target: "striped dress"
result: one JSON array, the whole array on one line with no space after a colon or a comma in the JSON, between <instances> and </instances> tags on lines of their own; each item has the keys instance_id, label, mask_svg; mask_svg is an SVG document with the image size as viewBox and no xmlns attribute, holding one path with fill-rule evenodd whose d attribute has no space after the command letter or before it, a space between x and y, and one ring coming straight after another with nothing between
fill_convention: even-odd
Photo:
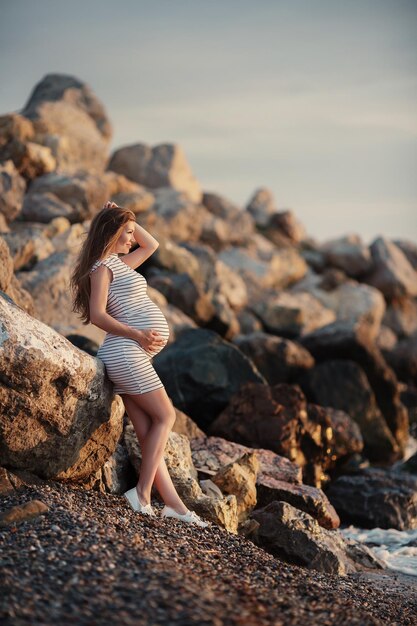
<instances>
[{"instance_id":1,"label":"striped dress","mask_svg":"<svg viewBox=\"0 0 417 626\"><path fill-rule=\"evenodd\" d=\"M159 346L155 351L149 352L142 347L137 341L123 336L107 333L97 353L97 358L103 361L109 378L114 384L113 393L142 394L164 387L152 364L152 358L165 347L169 337L169 327L166 319L159 307L147 296L147 281L141 274L131 268L119 258L116 252L103 259L95 262L90 270L90 274L101 264L106 265L112 272L113 277L109 290L106 311L117 320L130 326L140 329L154 329L160 333L165 342L163 346Z\"/></svg>"}]
</instances>

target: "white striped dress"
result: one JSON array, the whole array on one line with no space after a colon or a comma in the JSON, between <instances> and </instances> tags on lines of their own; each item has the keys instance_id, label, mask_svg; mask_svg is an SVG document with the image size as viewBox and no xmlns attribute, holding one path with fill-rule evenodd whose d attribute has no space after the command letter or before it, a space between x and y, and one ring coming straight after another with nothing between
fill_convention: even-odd
<instances>
[{"instance_id":1,"label":"white striped dress","mask_svg":"<svg viewBox=\"0 0 417 626\"><path fill-rule=\"evenodd\" d=\"M116 252L103 259L95 262L91 268L90 274L101 264L107 265L112 272L113 278L109 288L106 310L111 316L121 322L140 329L154 329L160 333L165 343L154 351L148 352L135 340L115 334L107 333L97 353L97 358L103 361L109 378L114 384L113 393L142 394L164 387L152 364L152 358L165 347L169 337L169 327L166 319L159 307L147 296L147 281L141 274L134 270L119 258Z\"/></svg>"}]
</instances>

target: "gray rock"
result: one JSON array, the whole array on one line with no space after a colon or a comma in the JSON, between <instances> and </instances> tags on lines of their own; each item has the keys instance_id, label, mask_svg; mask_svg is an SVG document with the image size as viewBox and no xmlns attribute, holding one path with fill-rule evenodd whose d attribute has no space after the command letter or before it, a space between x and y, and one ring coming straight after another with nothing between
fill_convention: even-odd
<instances>
[{"instance_id":1,"label":"gray rock","mask_svg":"<svg viewBox=\"0 0 417 626\"><path fill-rule=\"evenodd\" d=\"M307 334L318 328L328 325L336 319L335 313L331 310L322 305L318 299L308 293L296 293L282 292L273 298L265 300L257 300L251 304L251 308L254 312L261 320L266 331L272 334L281 335L285 337L293 338Z\"/></svg>"},{"instance_id":2,"label":"gray rock","mask_svg":"<svg viewBox=\"0 0 417 626\"><path fill-rule=\"evenodd\" d=\"M144 186L152 189L164 187L168 187L185 193L192 202L200 202L202 197L200 185L194 176L183 152L180 146L176 144L161 144L154 147L139 143L120 148L114 152L109 162L108 169L124 175L128 178Z\"/></svg>"},{"instance_id":3,"label":"gray rock","mask_svg":"<svg viewBox=\"0 0 417 626\"><path fill-rule=\"evenodd\" d=\"M293 341L262 332L251 333L238 335L233 338L233 342L255 365L271 386L279 383L295 381L299 375L314 366L314 359L307 350Z\"/></svg>"},{"instance_id":4,"label":"gray rock","mask_svg":"<svg viewBox=\"0 0 417 626\"><path fill-rule=\"evenodd\" d=\"M344 523L353 524L363 528L392 528L403 530L417 528L417 478L404 472L377 468L368 468L357 474L341 476L336 479L326 491L326 495L335 508Z\"/></svg>"},{"instance_id":5,"label":"gray rock","mask_svg":"<svg viewBox=\"0 0 417 626\"><path fill-rule=\"evenodd\" d=\"M185 412L203 429L220 413L243 382L251 381L266 382L253 365L236 347L224 340L216 332L205 329L188 329L181 333L175 343L166 347L154 360L154 365L176 407Z\"/></svg>"},{"instance_id":6,"label":"gray rock","mask_svg":"<svg viewBox=\"0 0 417 626\"><path fill-rule=\"evenodd\" d=\"M373 260L373 269L364 277L364 281L376 287L389 299L405 296L417 296L417 273L414 269L401 249L392 242L383 237L379 237L374 241L370 247Z\"/></svg>"},{"instance_id":7,"label":"gray rock","mask_svg":"<svg viewBox=\"0 0 417 626\"><path fill-rule=\"evenodd\" d=\"M364 372L358 364L351 360L339 359L330 359L317 365L306 373L302 380L302 386L308 396L312 401L324 406L329 406L347 413L359 426L365 445L364 451L371 461L380 461L385 462L389 459L397 458L399 453L398 446L377 404L375 397Z\"/></svg>"},{"instance_id":8,"label":"gray rock","mask_svg":"<svg viewBox=\"0 0 417 626\"><path fill-rule=\"evenodd\" d=\"M257 543L280 558L315 570L344 576L356 570L346 553L345 541L339 532L321 528L316 520L306 513L299 510L285 502L275 501L263 508L253 511L250 517L256 520L259 524L256 536Z\"/></svg>"},{"instance_id":9,"label":"gray rock","mask_svg":"<svg viewBox=\"0 0 417 626\"><path fill-rule=\"evenodd\" d=\"M361 237L356 234L349 234L342 237L325 242L320 248L325 255L326 263L345 271L347 275L352 277L359 276L370 270L372 265L372 258L368 247L362 241Z\"/></svg>"},{"instance_id":10,"label":"gray rock","mask_svg":"<svg viewBox=\"0 0 417 626\"><path fill-rule=\"evenodd\" d=\"M272 192L268 189L264 188L260 188L255 191L246 208L255 221L258 226L266 226L270 218L276 211L275 201Z\"/></svg>"},{"instance_id":11,"label":"gray rock","mask_svg":"<svg viewBox=\"0 0 417 626\"><path fill-rule=\"evenodd\" d=\"M333 323L300 338L300 343L307 348L317 361L342 358L357 362L360 367L364 370L374 394L378 405L393 436L399 447L399 453L401 457L408 438L408 417L405 409L400 400L399 394L398 381L393 371L386 363L380 351L369 339L369 328L363 324L344 321Z\"/></svg>"},{"instance_id":12,"label":"gray rock","mask_svg":"<svg viewBox=\"0 0 417 626\"><path fill-rule=\"evenodd\" d=\"M47 192L41 193L32 192L26 195L23 203L22 212L23 218L27 221L33 221L43 223L48 223L56 217L65 217L71 220L74 212L74 211L71 205L62 201L52 193Z\"/></svg>"},{"instance_id":13,"label":"gray rock","mask_svg":"<svg viewBox=\"0 0 417 626\"><path fill-rule=\"evenodd\" d=\"M60 215L68 218L71 223L80 222L93 216L103 205L107 198L107 185L98 174L80 171L71 175L55 172L41 176L32 181L25 199L25 209L27 213L27 218L36 220L40 217L44 221ZM39 208L39 202L43 201L37 196L48 194L48 204L43 213ZM36 196L33 202L32 195Z\"/></svg>"}]
</instances>

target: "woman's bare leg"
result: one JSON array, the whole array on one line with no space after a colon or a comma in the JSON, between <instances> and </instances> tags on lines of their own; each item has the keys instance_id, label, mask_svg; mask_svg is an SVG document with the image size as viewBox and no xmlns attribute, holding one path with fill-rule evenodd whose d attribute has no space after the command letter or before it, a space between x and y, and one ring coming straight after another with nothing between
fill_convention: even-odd
<instances>
[{"instance_id":1,"label":"woman's bare leg","mask_svg":"<svg viewBox=\"0 0 417 626\"><path fill-rule=\"evenodd\" d=\"M151 447L153 439L148 440L153 424L153 420L143 406L150 406L146 400L143 404L141 398L156 392L149 392L149 394L143 394L139 401L137 401L138 396L125 394L121 396L125 405L127 413L133 425L141 447L142 453L142 462L139 480L137 487L139 497L142 502L146 503L150 501L150 497L152 482L148 485L146 482L152 474L153 466L146 472L145 463L152 464L152 455L149 462L144 454L144 450ZM159 493L165 504L175 509L178 513L182 514L186 512L187 508L182 501L177 492L168 471L163 454L168 436L174 422L172 422L166 435L165 441L160 460L155 472L153 481ZM166 395L172 410L173 409L172 403ZM160 406L158 402L152 404L155 407ZM153 461L155 463L155 455Z\"/></svg>"}]
</instances>

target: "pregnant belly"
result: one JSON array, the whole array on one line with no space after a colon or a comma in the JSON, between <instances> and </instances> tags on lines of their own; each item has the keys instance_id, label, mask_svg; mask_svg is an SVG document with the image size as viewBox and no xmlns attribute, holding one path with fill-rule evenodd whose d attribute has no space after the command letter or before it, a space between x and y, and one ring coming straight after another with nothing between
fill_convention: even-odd
<instances>
[{"instance_id":1,"label":"pregnant belly","mask_svg":"<svg viewBox=\"0 0 417 626\"><path fill-rule=\"evenodd\" d=\"M151 329L157 331L161 336L164 343L153 350L145 351L152 356L154 356L160 352L164 348L168 341L170 333L168 322L160 309L152 301L152 306L147 307L146 311L141 311L136 315L132 315L131 320L129 324L140 330Z\"/></svg>"}]
</instances>

